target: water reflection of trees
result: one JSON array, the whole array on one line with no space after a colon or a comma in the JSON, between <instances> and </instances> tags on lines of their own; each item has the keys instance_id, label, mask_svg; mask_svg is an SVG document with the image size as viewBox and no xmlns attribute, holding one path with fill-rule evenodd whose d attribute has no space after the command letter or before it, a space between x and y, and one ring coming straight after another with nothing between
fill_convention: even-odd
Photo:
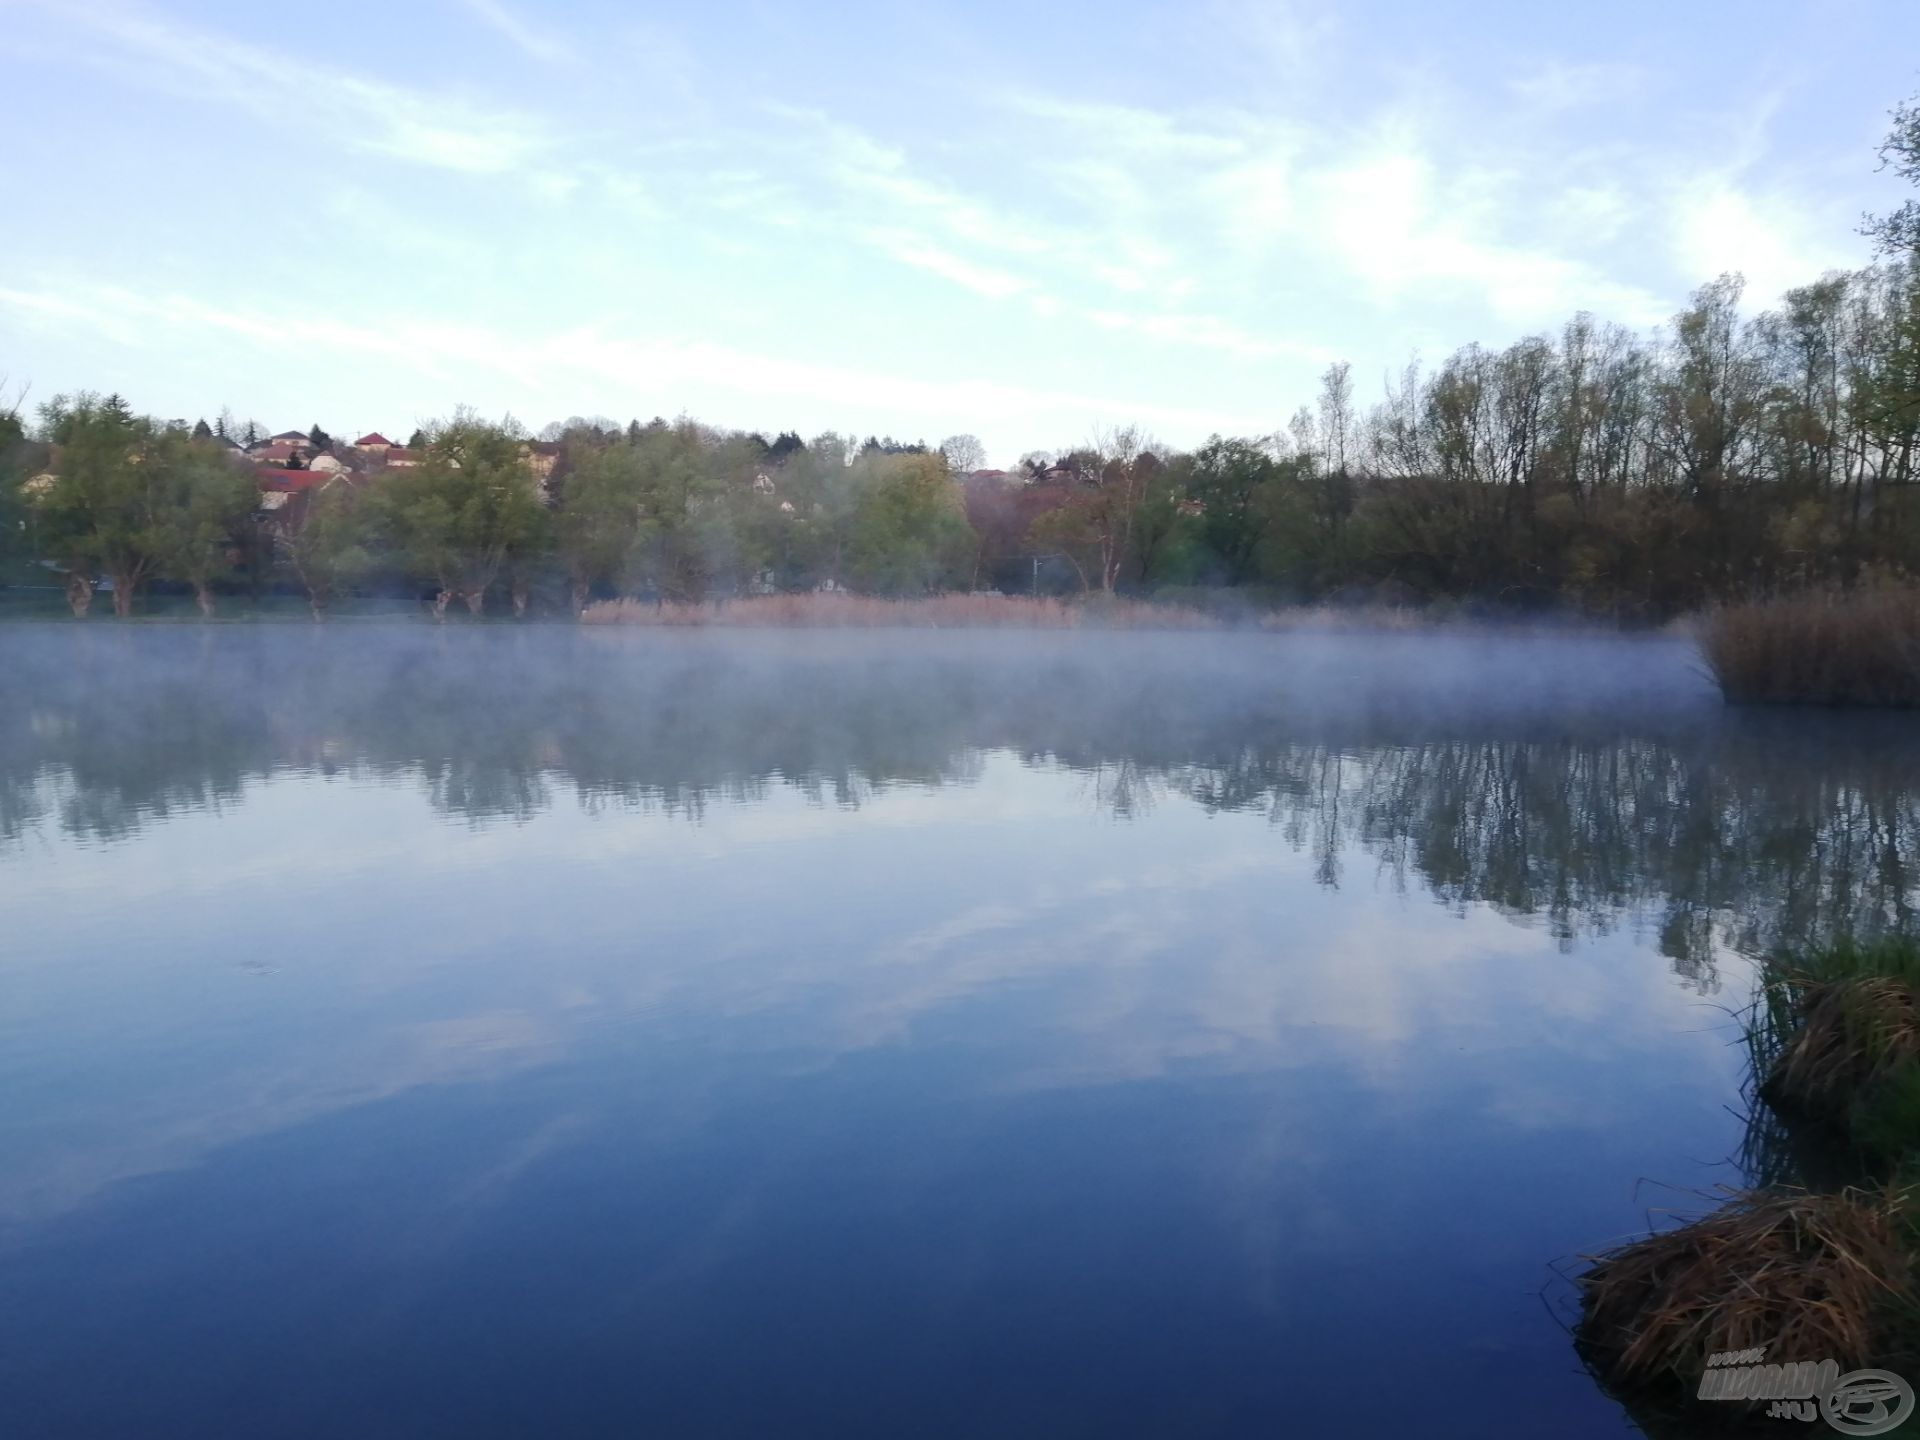
<instances>
[{"instance_id":1,"label":"water reflection of trees","mask_svg":"<svg viewBox=\"0 0 1920 1440\"><path fill-rule=\"evenodd\" d=\"M1665 736L1449 739L1384 745L1357 752L1316 743L1242 752L1220 767L1187 767L1173 785L1210 808L1265 810L1293 843L1313 850L1321 880L1334 885L1362 855L1402 886L1417 884L1453 907L1483 902L1513 914L1542 917L1561 938L1605 932L1626 918L1656 921L1662 948L1683 972L1703 980L1713 937L1751 953L1834 933L1869 933L1909 922L1915 898L1915 845L1920 832L1920 753L1913 740L1877 725L1767 717L1759 723L1719 717Z\"/></svg>"},{"instance_id":2,"label":"water reflection of trees","mask_svg":"<svg viewBox=\"0 0 1920 1440\"><path fill-rule=\"evenodd\" d=\"M891 786L969 783L995 750L1086 774L1089 802L1125 818L1161 802L1265 813L1330 886L1366 877L1540 919L1563 937L1649 922L1681 972L1705 982L1715 938L1752 951L1839 930L1869 932L1911 919L1920 747L1897 722L1869 717L1730 715L1708 700L1671 652L1560 641L1535 649L1382 638L1339 645L1253 640L1215 645L997 637L932 644L921 635L876 642L617 637L625 644L548 631L43 631L23 626L0 640L0 839L52 825L76 837L113 840L176 812L224 806L261 778L292 770L420 786L440 811L477 822L526 818L569 799L589 810L649 809L697 820L714 804L752 803L785 786L822 805L857 806Z\"/></svg>"}]
</instances>

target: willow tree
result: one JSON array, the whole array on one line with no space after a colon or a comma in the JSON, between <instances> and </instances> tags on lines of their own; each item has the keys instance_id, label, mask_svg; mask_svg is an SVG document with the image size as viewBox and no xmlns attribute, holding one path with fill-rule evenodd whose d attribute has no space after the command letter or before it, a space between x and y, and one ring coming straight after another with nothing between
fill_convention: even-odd
<instances>
[{"instance_id":1,"label":"willow tree","mask_svg":"<svg viewBox=\"0 0 1920 1440\"><path fill-rule=\"evenodd\" d=\"M161 566L169 539L161 522L161 487L153 457L159 432L150 420L136 417L118 395L104 397L84 392L74 396L57 396L40 409L44 430L59 457L53 483L36 494L38 530L42 546L69 575L69 597L77 614L85 611L93 576L106 575L112 582L115 614L129 616L136 594Z\"/></svg>"},{"instance_id":2,"label":"willow tree","mask_svg":"<svg viewBox=\"0 0 1920 1440\"><path fill-rule=\"evenodd\" d=\"M432 612L442 619L448 604L457 597L476 616L484 612L486 595L511 560L539 549L546 537L546 512L523 454L523 442L515 425L487 423L464 413L435 430L422 465L390 474L377 492L381 520L412 570L438 584Z\"/></svg>"},{"instance_id":3,"label":"willow tree","mask_svg":"<svg viewBox=\"0 0 1920 1440\"><path fill-rule=\"evenodd\" d=\"M584 610L596 583L625 588L642 546L654 527L642 510L646 486L646 460L637 447L622 441L594 449L577 460L567 477L553 525L557 551L569 583L571 607L576 615Z\"/></svg>"},{"instance_id":4,"label":"willow tree","mask_svg":"<svg viewBox=\"0 0 1920 1440\"><path fill-rule=\"evenodd\" d=\"M320 622L342 592L369 572L374 563L371 545L373 510L350 485L336 482L312 493L299 524L284 540L284 555L307 593L313 620Z\"/></svg>"},{"instance_id":5,"label":"willow tree","mask_svg":"<svg viewBox=\"0 0 1920 1440\"><path fill-rule=\"evenodd\" d=\"M162 575L191 585L203 617L215 614L214 582L233 573L235 556L244 544L260 497L254 480L211 441L197 441L171 432L156 437L150 462L156 473L156 547Z\"/></svg>"}]
</instances>

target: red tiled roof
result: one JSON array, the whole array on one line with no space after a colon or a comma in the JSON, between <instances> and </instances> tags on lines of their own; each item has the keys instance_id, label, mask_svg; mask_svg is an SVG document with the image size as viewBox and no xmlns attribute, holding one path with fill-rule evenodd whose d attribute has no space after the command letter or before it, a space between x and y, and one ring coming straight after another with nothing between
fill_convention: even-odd
<instances>
[{"instance_id":1,"label":"red tiled roof","mask_svg":"<svg viewBox=\"0 0 1920 1440\"><path fill-rule=\"evenodd\" d=\"M367 446L376 445L388 447L393 447L393 442L377 432L372 432L353 442L354 446Z\"/></svg>"},{"instance_id":2,"label":"red tiled roof","mask_svg":"<svg viewBox=\"0 0 1920 1440\"><path fill-rule=\"evenodd\" d=\"M296 469L262 467L257 471L256 478L260 488L267 490L286 491L301 491L316 487L333 477L331 472Z\"/></svg>"}]
</instances>

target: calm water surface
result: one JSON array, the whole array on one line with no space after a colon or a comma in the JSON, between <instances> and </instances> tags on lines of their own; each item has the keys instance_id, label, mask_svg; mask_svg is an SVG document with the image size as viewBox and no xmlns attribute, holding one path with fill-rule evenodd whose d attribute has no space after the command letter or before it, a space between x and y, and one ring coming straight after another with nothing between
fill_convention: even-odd
<instances>
[{"instance_id":1,"label":"calm water surface","mask_svg":"<svg viewBox=\"0 0 1920 1440\"><path fill-rule=\"evenodd\" d=\"M1750 954L1817 934L1905 924L1913 898L1920 748L1899 722L1725 713L1679 642L1553 638L654 635L545 629L201 628L0 629L0 1434L26 1436L1609 1436L1629 1431L1571 1354L1559 1268L1738 1172L1740 1052L1725 1008L1746 1000Z\"/></svg>"}]
</instances>

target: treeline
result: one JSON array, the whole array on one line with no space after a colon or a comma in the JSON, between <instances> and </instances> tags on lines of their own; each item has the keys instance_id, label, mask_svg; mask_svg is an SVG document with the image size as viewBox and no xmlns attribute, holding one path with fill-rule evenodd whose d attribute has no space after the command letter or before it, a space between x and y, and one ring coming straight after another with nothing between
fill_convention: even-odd
<instances>
[{"instance_id":1,"label":"treeline","mask_svg":"<svg viewBox=\"0 0 1920 1440\"><path fill-rule=\"evenodd\" d=\"M309 473L266 509L256 468L208 435L135 415L120 398L85 394L48 401L32 437L11 417L7 534L23 553L65 575L76 610L87 608L96 578L110 581L116 613L128 614L142 590L155 580L187 584L211 612L218 588L288 586L304 591L317 615L352 590L424 591L438 614L457 600L478 615L496 595L523 614L537 597L578 610L594 593L689 598L833 584L884 594L922 593L970 584L977 548L946 459L921 447L854 446L833 436L775 446L757 437L719 432L688 421L622 427L580 421L564 428L559 461L540 474L520 427L463 414L426 428L418 465Z\"/></svg>"},{"instance_id":2,"label":"treeline","mask_svg":"<svg viewBox=\"0 0 1920 1440\"><path fill-rule=\"evenodd\" d=\"M462 414L415 434L419 465L353 470L263 508L254 475L206 428L139 418L118 397L55 397L30 435L19 413L0 412L0 536L65 576L77 610L106 577L120 614L156 579L190 587L209 610L223 588L298 587L318 613L350 591L421 591L434 606L578 609L595 595L686 600L823 588L902 596L964 587L1028 592L1230 590L1251 601L1460 601L1656 618L1732 597L1920 572L1915 483L1920 464L1920 211L1910 204L1877 224L1884 261L1791 290L1776 309L1744 316L1738 276L1704 285L1668 327L1648 337L1578 314L1556 334L1526 337L1498 351L1468 345L1428 372L1411 365L1372 408L1361 408L1346 364L1327 370L1318 399L1279 431L1174 452L1129 429L1024 459L1014 472L983 471L979 442L959 435L939 446L721 431L692 422L572 420L545 432L558 451L538 465L519 427ZM1901 108L1886 153L1898 173L1920 181L1920 109Z\"/></svg>"}]
</instances>

